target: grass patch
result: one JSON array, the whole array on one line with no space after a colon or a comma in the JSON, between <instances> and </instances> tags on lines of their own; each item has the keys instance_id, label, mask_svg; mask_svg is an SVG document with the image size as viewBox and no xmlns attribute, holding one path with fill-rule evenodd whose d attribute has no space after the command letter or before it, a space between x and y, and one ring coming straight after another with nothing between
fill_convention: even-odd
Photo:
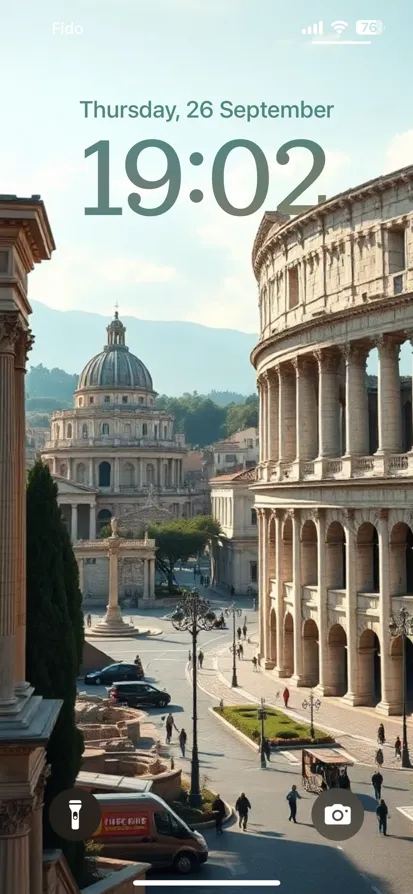
<instances>
[{"instance_id":1,"label":"grass patch","mask_svg":"<svg viewBox=\"0 0 413 894\"><path fill-rule=\"evenodd\" d=\"M266 711L267 717L265 721L265 735L273 746L287 742L306 743L330 743L335 740L322 730L315 729L315 737L312 741L310 734L310 726L304 722L296 721L280 711L267 707ZM246 705L244 706L227 706L222 709L214 708L215 712L220 715L233 726L258 744L261 732L261 722L258 718L258 705Z\"/></svg>"}]
</instances>

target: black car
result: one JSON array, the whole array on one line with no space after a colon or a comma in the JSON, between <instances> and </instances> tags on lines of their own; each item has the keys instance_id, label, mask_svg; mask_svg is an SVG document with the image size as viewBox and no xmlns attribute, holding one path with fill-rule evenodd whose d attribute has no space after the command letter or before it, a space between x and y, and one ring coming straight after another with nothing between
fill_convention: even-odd
<instances>
[{"instance_id":1,"label":"black car","mask_svg":"<svg viewBox=\"0 0 413 894\"><path fill-rule=\"evenodd\" d=\"M143 670L134 664L127 664L122 662L107 666L101 670L91 671L84 676L84 684L94 684L98 685L102 684L109 685L119 681L136 680L142 680L144 676Z\"/></svg>"},{"instance_id":2,"label":"black car","mask_svg":"<svg viewBox=\"0 0 413 894\"><path fill-rule=\"evenodd\" d=\"M144 706L164 707L170 703L171 697L169 693L145 682L120 682L114 684L109 691L109 697L117 704L124 704L130 707L146 707Z\"/></svg>"}]
</instances>

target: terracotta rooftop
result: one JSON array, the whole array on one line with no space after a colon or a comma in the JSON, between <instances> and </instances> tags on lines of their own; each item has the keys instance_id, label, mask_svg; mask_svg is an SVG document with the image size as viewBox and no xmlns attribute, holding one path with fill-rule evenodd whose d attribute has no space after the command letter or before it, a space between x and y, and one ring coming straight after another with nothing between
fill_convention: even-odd
<instances>
[{"instance_id":1,"label":"terracotta rooftop","mask_svg":"<svg viewBox=\"0 0 413 894\"><path fill-rule=\"evenodd\" d=\"M235 482L240 481L254 481L256 476L255 475L255 467L247 469L233 473L224 474L211 479L210 480L210 484L218 484L223 482L227 483L233 481Z\"/></svg>"}]
</instances>

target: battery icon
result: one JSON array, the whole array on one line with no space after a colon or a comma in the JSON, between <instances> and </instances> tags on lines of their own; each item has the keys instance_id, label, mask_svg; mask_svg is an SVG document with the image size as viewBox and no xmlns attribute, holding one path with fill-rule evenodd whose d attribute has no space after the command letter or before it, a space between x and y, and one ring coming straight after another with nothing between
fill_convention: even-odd
<instances>
[{"instance_id":1,"label":"battery icon","mask_svg":"<svg viewBox=\"0 0 413 894\"><path fill-rule=\"evenodd\" d=\"M360 35L369 36L377 36L381 34L384 30L384 23L380 20L358 20L356 23L356 33Z\"/></svg>"}]
</instances>

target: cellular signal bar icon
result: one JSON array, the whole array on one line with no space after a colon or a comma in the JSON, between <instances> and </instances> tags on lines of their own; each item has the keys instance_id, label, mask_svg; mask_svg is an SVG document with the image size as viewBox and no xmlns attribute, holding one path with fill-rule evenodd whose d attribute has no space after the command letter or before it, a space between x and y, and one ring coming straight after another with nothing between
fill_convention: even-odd
<instances>
[{"instance_id":1,"label":"cellular signal bar icon","mask_svg":"<svg viewBox=\"0 0 413 894\"><path fill-rule=\"evenodd\" d=\"M319 22L302 29L302 34L307 35L323 35L323 21L319 21Z\"/></svg>"}]
</instances>

